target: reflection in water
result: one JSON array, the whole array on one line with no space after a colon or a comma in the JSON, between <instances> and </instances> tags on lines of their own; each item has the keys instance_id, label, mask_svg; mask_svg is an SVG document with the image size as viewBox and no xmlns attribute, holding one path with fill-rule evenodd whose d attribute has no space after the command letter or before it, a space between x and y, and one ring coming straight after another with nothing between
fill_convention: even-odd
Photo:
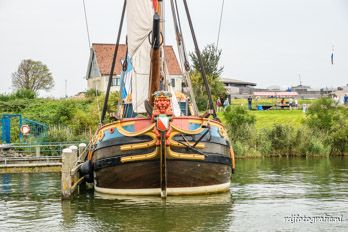
<instances>
[{"instance_id":1,"label":"reflection in water","mask_svg":"<svg viewBox=\"0 0 348 232\"><path fill-rule=\"evenodd\" d=\"M231 193L201 196L183 197L170 197L165 201L157 197L121 197L97 194L92 191L82 193L70 201L60 201L60 174L28 174L0 175L0 231L20 230L25 231L51 231L113 231L117 230L138 231L247 231L303 230L313 231L322 230L342 230L348 226L348 158L316 159L294 159L275 158L269 159L239 160L237 172L232 181ZM336 216L343 215L343 222L329 223L290 223L285 221L285 217L290 217L293 213L303 216L321 216L325 214Z\"/></svg>"},{"instance_id":2,"label":"reflection in water","mask_svg":"<svg viewBox=\"0 0 348 232\"><path fill-rule=\"evenodd\" d=\"M225 225L224 221L228 221L232 207L231 194L223 194L221 195L215 195L191 197L181 198L183 197L170 197L166 200L162 200L158 197L117 197L102 195L97 195L88 197L82 196L67 210L63 209L63 215L72 213L76 216L73 221L69 218L70 225L66 224L67 227L75 227L77 221L84 221L90 225L96 230L107 228L110 230L125 229L135 231L166 231L170 230L179 231L184 231L190 229L202 230L208 227L215 230L220 231L224 229ZM79 204L82 197L84 202L88 202L88 204ZM88 212L88 215L81 215L77 212ZM212 217L215 220L207 220Z\"/></svg>"},{"instance_id":3,"label":"reflection in water","mask_svg":"<svg viewBox=\"0 0 348 232\"><path fill-rule=\"evenodd\" d=\"M11 175L9 174L3 174L2 177L2 190L5 194L6 193L11 191Z\"/></svg>"}]
</instances>

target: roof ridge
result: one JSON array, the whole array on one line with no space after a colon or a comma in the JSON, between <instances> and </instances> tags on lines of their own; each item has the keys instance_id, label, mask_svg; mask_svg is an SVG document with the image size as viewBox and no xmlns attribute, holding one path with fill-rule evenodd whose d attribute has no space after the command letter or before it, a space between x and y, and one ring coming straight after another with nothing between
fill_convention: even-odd
<instances>
[{"instance_id":1,"label":"roof ridge","mask_svg":"<svg viewBox=\"0 0 348 232\"><path fill-rule=\"evenodd\" d=\"M114 47L115 43L92 43L92 47L94 45L113 45ZM173 48L173 45L162 45L165 47L169 47ZM126 46L126 44L122 43L118 44L121 46Z\"/></svg>"}]
</instances>

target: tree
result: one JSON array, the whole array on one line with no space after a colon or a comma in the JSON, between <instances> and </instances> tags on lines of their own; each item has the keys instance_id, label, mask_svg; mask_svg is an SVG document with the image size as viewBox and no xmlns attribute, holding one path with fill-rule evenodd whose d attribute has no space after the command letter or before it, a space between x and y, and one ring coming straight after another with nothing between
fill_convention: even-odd
<instances>
[{"instance_id":1,"label":"tree","mask_svg":"<svg viewBox=\"0 0 348 232\"><path fill-rule=\"evenodd\" d=\"M214 101L216 100L218 96L224 96L226 91L225 90L224 85L219 78L223 70L223 67L219 67L219 61L221 56L222 50L217 49L214 44L209 44L203 49L202 54L203 65L206 72L207 77L208 81ZM200 73L200 68L198 60L196 54L191 52L190 55L193 64L192 66L192 70L190 73L190 77L192 82L193 90L196 98L196 102L199 110L206 110L207 106L208 98L206 92L204 83L202 77Z\"/></svg>"},{"instance_id":2,"label":"tree","mask_svg":"<svg viewBox=\"0 0 348 232\"><path fill-rule=\"evenodd\" d=\"M35 61L30 59L25 59L20 64L17 71L12 74L12 82L13 86L17 89L25 89L30 90L36 93L40 90L48 90L54 87L54 81L51 73L46 65L39 61Z\"/></svg>"},{"instance_id":3,"label":"tree","mask_svg":"<svg viewBox=\"0 0 348 232\"><path fill-rule=\"evenodd\" d=\"M207 76L209 76L215 79L216 78L220 77L223 71L223 66L219 67L219 63L222 52L222 50L217 48L214 44L208 44L202 51L201 55L203 63L204 68ZM200 71L200 68L198 59L196 55L196 53L191 52L190 55L193 65L193 70L196 71Z\"/></svg>"}]
</instances>

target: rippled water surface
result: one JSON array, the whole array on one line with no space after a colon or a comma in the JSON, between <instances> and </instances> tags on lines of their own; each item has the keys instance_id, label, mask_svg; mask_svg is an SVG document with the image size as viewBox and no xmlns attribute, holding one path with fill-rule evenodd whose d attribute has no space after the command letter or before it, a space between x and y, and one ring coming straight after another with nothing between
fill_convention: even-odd
<instances>
[{"instance_id":1,"label":"rippled water surface","mask_svg":"<svg viewBox=\"0 0 348 232\"><path fill-rule=\"evenodd\" d=\"M113 197L86 192L82 193L70 201L60 201L60 174L28 174L0 175L0 231L150 231L321 231L347 231L348 225L348 157L346 158L318 159L270 159L238 160L237 167L237 173L233 177L230 193L195 197L169 197L165 202L157 197ZM302 219L307 221L296 222Z\"/></svg>"}]
</instances>

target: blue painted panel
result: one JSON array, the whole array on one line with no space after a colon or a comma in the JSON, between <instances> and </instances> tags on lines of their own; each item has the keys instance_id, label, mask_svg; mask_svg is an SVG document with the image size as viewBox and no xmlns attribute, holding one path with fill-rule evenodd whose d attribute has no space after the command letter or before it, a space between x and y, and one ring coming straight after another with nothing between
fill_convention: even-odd
<instances>
[{"instance_id":1,"label":"blue painted panel","mask_svg":"<svg viewBox=\"0 0 348 232\"><path fill-rule=\"evenodd\" d=\"M211 135L214 137L221 137L221 135L220 135L218 127L214 126L211 126L210 131Z\"/></svg>"},{"instance_id":2,"label":"blue painted panel","mask_svg":"<svg viewBox=\"0 0 348 232\"><path fill-rule=\"evenodd\" d=\"M124 137L116 128L112 134L111 134L109 130L106 130L104 133L104 138L101 140L103 141L116 138L123 137Z\"/></svg>"},{"instance_id":3,"label":"blue painted panel","mask_svg":"<svg viewBox=\"0 0 348 232\"><path fill-rule=\"evenodd\" d=\"M128 125L126 126L122 126L124 127L122 128L128 132L135 132L135 126L133 125Z\"/></svg>"},{"instance_id":4,"label":"blue painted panel","mask_svg":"<svg viewBox=\"0 0 348 232\"><path fill-rule=\"evenodd\" d=\"M187 129L191 130L195 130L199 128L200 128L201 125L196 123L189 123L189 128Z\"/></svg>"}]
</instances>

